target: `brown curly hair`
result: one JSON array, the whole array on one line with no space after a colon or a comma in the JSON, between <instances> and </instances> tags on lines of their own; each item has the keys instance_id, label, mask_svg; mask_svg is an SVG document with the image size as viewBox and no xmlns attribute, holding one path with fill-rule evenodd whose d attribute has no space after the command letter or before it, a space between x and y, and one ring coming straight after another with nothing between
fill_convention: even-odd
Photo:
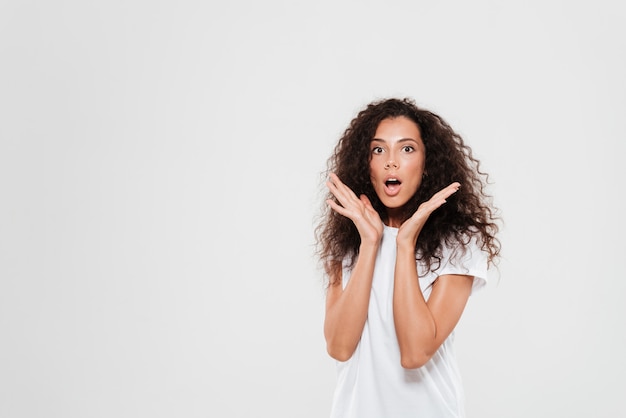
<instances>
[{"instance_id":1,"label":"brown curly hair","mask_svg":"<svg viewBox=\"0 0 626 418\"><path fill-rule=\"evenodd\" d=\"M404 220L408 219L417 209L420 204L428 200L435 193L457 180L462 187L447 199L447 203L432 213L423 228L416 245L416 258L425 263L428 269L436 269L441 259L443 243L466 245L472 236L476 237L481 248L488 253L489 264L495 264L500 252L500 242L495 236L499 229L497 222L496 210L491 203L491 197L484 192L489 176L480 170L480 164L462 138L439 116L427 110L419 108L411 98L391 98L370 103L354 118L339 140L327 162L325 177L332 172L357 195L365 194L382 219L386 219L386 209L376 194L370 180L370 144L381 121L402 116L414 121L419 129L425 148L426 155L424 176L420 187L404 207ZM335 284L342 261L348 257L354 262L360 246L360 236L353 222L324 205L321 214L321 220L315 231L318 255L330 280L329 284ZM326 199L335 199L328 192Z\"/></svg>"}]
</instances>

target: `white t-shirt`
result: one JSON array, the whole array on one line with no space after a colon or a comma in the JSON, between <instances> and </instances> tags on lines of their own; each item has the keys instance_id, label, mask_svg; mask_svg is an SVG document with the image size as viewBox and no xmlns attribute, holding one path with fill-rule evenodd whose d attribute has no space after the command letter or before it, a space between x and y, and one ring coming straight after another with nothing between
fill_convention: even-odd
<instances>
[{"instance_id":1,"label":"white t-shirt","mask_svg":"<svg viewBox=\"0 0 626 418\"><path fill-rule=\"evenodd\" d=\"M337 362L338 378L330 418L458 418L464 416L464 399L461 378L456 362L453 344L454 332L447 338L427 364L418 369L404 369L400 362L400 353L395 330L393 315L393 292L397 228L385 227L375 266L367 319L359 344L349 361ZM485 285L487 274L487 258L472 239L464 253L444 246L442 261L435 272L428 271L418 263L418 272L421 289L426 299L430 296L432 285L438 276L446 274L462 274L474 276L472 292ZM344 267L342 281L344 288L350 278L350 270Z\"/></svg>"}]
</instances>

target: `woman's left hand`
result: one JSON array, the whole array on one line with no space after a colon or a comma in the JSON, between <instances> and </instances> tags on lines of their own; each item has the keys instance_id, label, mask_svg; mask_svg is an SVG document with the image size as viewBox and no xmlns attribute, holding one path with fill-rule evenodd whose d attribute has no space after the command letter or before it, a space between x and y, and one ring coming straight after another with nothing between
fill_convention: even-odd
<instances>
[{"instance_id":1,"label":"woman's left hand","mask_svg":"<svg viewBox=\"0 0 626 418\"><path fill-rule=\"evenodd\" d=\"M460 183L455 182L436 193L427 201L421 204L413 215L403 223L399 229L396 241L398 243L405 243L414 246L421 230L431 214L437 209L445 203L447 198L460 189Z\"/></svg>"}]
</instances>

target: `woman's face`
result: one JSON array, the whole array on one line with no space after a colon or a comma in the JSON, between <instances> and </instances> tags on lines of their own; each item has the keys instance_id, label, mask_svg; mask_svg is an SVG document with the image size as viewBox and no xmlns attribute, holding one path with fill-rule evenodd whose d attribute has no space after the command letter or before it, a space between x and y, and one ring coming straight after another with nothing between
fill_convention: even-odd
<instances>
[{"instance_id":1,"label":"woman's face","mask_svg":"<svg viewBox=\"0 0 626 418\"><path fill-rule=\"evenodd\" d=\"M395 215L400 215L398 209L402 208L416 192L420 186L425 165L425 147L418 127L411 119L401 116L380 121L373 139L370 144L370 174L371 182L377 195L383 204L387 208L390 226Z\"/></svg>"}]
</instances>

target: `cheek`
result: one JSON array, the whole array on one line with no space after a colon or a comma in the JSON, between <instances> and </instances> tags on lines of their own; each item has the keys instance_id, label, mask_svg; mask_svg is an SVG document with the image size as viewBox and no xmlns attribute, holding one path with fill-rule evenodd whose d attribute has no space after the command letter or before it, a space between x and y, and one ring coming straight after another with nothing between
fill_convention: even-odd
<instances>
[{"instance_id":1,"label":"cheek","mask_svg":"<svg viewBox=\"0 0 626 418\"><path fill-rule=\"evenodd\" d=\"M379 170L378 164L373 160L371 160L369 164L369 173L371 178L375 178Z\"/></svg>"},{"instance_id":2,"label":"cheek","mask_svg":"<svg viewBox=\"0 0 626 418\"><path fill-rule=\"evenodd\" d=\"M411 169L416 172L420 173L424 173L423 172L425 168L425 159L421 158L417 159L415 159L411 164Z\"/></svg>"},{"instance_id":3,"label":"cheek","mask_svg":"<svg viewBox=\"0 0 626 418\"><path fill-rule=\"evenodd\" d=\"M410 168L411 173L413 173L414 177L413 177L411 182L416 188L420 187L423 179L424 167L424 166L423 162L417 162Z\"/></svg>"}]
</instances>

